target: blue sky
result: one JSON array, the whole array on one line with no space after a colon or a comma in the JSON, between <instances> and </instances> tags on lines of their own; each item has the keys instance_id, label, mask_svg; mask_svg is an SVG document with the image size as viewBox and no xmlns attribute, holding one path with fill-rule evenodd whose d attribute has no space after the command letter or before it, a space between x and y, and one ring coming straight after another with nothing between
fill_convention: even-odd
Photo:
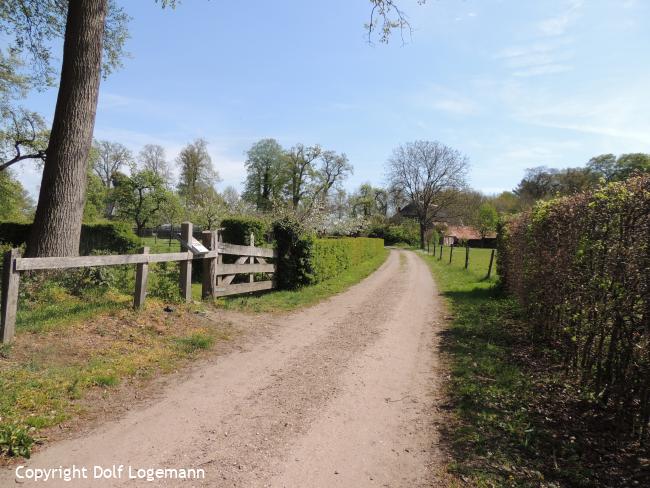
<instances>
[{"instance_id":1,"label":"blue sky","mask_svg":"<svg viewBox=\"0 0 650 488\"><path fill-rule=\"evenodd\" d=\"M367 0L301 0L228 2L216 0L186 0L175 10L161 10L152 0L120 1L132 17L125 67L102 83L95 138L119 141L137 152L145 143L163 144L171 161L183 145L200 136L208 141L214 164L226 185L242 186L246 148L260 138L273 137L288 147L300 141L347 153L356 171L345 186L351 189L364 182L384 183L384 164L396 145L416 139L438 140L465 153L471 162L470 185L489 194L514 187L528 167L543 165L558 167L583 165L591 156L607 152L650 152L650 29L650 2L643 0L430 0L422 7L413 0L400 0L415 30L405 45L396 36L389 45L369 45L363 27L370 11ZM25 104L50 119L54 109L56 90L31 95ZM29 190L35 193L40 177L30 165L24 165L18 171Z\"/></svg>"}]
</instances>

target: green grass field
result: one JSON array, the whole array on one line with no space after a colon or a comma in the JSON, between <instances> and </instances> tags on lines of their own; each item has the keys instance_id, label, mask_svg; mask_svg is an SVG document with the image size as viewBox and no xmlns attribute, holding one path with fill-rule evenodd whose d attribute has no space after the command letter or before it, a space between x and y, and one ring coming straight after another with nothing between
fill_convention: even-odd
<instances>
[{"instance_id":1,"label":"green grass field","mask_svg":"<svg viewBox=\"0 0 650 488\"><path fill-rule=\"evenodd\" d=\"M438 245L434 258L432 247L429 254L429 258L433 260L432 262L441 266L445 266L451 270L456 270L460 269L469 275L459 275L464 278L471 279L481 282L486 279L492 249L470 248L469 253L469 264L467 272L464 269L465 263L466 249L462 247L453 248L452 259L450 264L450 247L443 247L442 258L440 260L440 248ZM496 283L497 280L496 257L495 258L489 283Z\"/></svg>"},{"instance_id":2,"label":"green grass field","mask_svg":"<svg viewBox=\"0 0 650 488\"><path fill-rule=\"evenodd\" d=\"M181 250L180 243L177 239L172 239L171 242L167 239L164 239L152 237L145 237L141 239L142 241L142 245L150 247L150 253L158 254L161 253L167 253L180 252Z\"/></svg>"}]
</instances>

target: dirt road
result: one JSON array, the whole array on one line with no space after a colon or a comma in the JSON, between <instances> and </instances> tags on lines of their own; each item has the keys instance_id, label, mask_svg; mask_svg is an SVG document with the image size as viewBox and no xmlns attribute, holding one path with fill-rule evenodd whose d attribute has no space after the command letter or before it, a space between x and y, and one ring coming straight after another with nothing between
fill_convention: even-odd
<instances>
[{"instance_id":1,"label":"dirt road","mask_svg":"<svg viewBox=\"0 0 650 488\"><path fill-rule=\"evenodd\" d=\"M267 322L265 334L258 334L239 350L209 361L167 387L160 397L79 438L59 442L36 454L26 465L30 468L87 467L87 479L64 482L58 472L50 472L58 479L38 483L22 478L20 486L92 486L329 487L398 487L441 486L436 473L442 462L436 431L438 392L441 380L437 355L437 333L442 326L434 284L426 264L411 251L393 251L385 264L362 283L314 307L287 315L258 317ZM129 479L129 466L134 476L140 468L205 469L205 479ZM0 486L15 486L15 469L0 473ZM116 469L95 479L95 466ZM177 471L166 476L183 474Z\"/></svg>"}]
</instances>

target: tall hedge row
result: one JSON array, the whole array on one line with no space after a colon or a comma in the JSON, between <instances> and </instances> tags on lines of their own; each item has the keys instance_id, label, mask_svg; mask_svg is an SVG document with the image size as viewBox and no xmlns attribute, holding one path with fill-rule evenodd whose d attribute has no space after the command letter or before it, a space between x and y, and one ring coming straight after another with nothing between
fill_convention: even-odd
<instances>
[{"instance_id":1,"label":"tall hedge row","mask_svg":"<svg viewBox=\"0 0 650 488\"><path fill-rule=\"evenodd\" d=\"M376 238L350 237L343 238L313 239L310 256L311 266L311 283L317 283L335 277L348 269L360 264L374 257L384 249L384 240Z\"/></svg>"},{"instance_id":2,"label":"tall hedge row","mask_svg":"<svg viewBox=\"0 0 650 488\"><path fill-rule=\"evenodd\" d=\"M538 336L553 341L562 353L568 369L576 373L597 401L615 410L625 424L642 437L647 436L650 417L650 176L642 176L619 183L613 183L591 193L540 203L532 210L504 224L499 237L499 267L504 286L517 297L524 308Z\"/></svg>"},{"instance_id":3,"label":"tall hedge row","mask_svg":"<svg viewBox=\"0 0 650 488\"><path fill-rule=\"evenodd\" d=\"M140 240L133 232L128 224L121 222L110 222L94 224L82 224L80 247L79 251L81 255L87 255L94 251L104 251L121 254L132 252L140 246ZM0 222L0 242L18 247L27 242L31 228L31 224L8 222Z\"/></svg>"},{"instance_id":4,"label":"tall hedge row","mask_svg":"<svg viewBox=\"0 0 650 488\"><path fill-rule=\"evenodd\" d=\"M273 229L278 255L278 272L276 278L279 289L291 289L318 283L337 276L346 270L372 258L383 251L384 243L383 239L371 238L334 238L320 239L312 234L304 232L299 223L284 219L274 223Z\"/></svg>"}]
</instances>

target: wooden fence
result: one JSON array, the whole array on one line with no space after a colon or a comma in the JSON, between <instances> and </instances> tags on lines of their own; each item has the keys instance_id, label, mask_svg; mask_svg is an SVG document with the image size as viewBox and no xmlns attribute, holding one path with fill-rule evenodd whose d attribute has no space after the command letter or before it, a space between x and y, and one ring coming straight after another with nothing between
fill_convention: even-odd
<instances>
[{"instance_id":1,"label":"wooden fence","mask_svg":"<svg viewBox=\"0 0 650 488\"><path fill-rule=\"evenodd\" d=\"M191 276L194 262L201 260L203 269L202 298L217 297L273 289L276 285L273 276L276 271L276 265L266 260L276 258L276 251L272 249L255 247L252 234L249 247L221 242L218 231L202 231L202 243L206 252L197 252L195 244L199 244L193 237L193 227L191 222L184 222L181 228L181 242L187 251L172 253L150 254L148 247L143 247L138 254L65 257L22 258L18 249L13 249L5 253L2 282L2 297L0 315L0 343L7 343L14 337L18 298L20 272L40 270L55 270L86 267L122 265L136 265L135 291L133 304L136 309L143 305L146 295L149 264L161 262L180 262L180 290L182 299L188 303L192 298ZM235 263L223 264L223 255L232 255L237 256ZM248 274L246 283L233 283L236 275ZM256 274L270 278L262 281L255 281Z\"/></svg>"}]
</instances>

